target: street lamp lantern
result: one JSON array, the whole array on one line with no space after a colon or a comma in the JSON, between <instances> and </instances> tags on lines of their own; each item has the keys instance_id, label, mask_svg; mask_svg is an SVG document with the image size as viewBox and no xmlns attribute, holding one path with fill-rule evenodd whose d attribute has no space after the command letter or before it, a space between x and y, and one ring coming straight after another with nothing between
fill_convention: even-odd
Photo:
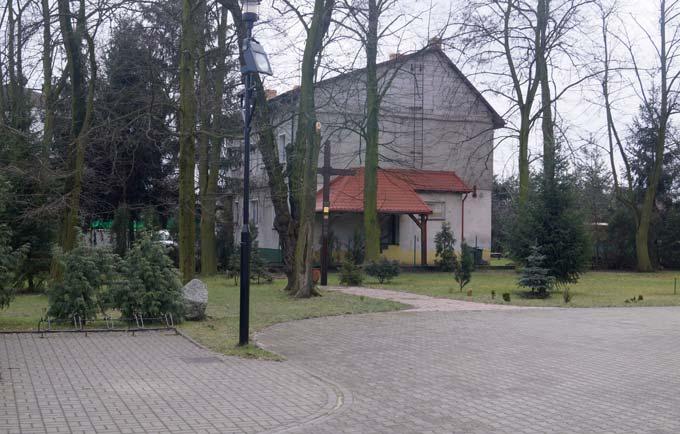
<instances>
[{"instance_id":1,"label":"street lamp lantern","mask_svg":"<svg viewBox=\"0 0 680 434\"><path fill-rule=\"evenodd\" d=\"M251 125L254 111L253 94L255 87L254 74L261 74L272 75L271 67L266 53L262 47L252 36L254 23L258 20L260 0L243 0L242 18L246 28L246 34L244 38L242 47L243 63L241 70L243 75L245 88L242 108L244 125L243 204L243 216L241 234L240 257L240 289L239 312L239 346L248 345L249 339L249 309L251 238L249 227L250 219L249 215L250 199L250 147Z\"/></svg>"},{"instance_id":2,"label":"street lamp lantern","mask_svg":"<svg viewBox=\"0 0 680 434\"><path fill-rule=\"evenodd\" d=\"M259 11L261 0L243 0L242 7L243 19L247 21L254 18L248 15L255 15L254 20L252 21L256 21L259 14Z\"/></svg>"},{"instance_id":3,"label":"street lamp lantern","mask_svg":"<svg viewBox=\"0 0 680 434\"><path fill-rule=\"evenodd\" d=\"M242 73L258 73L268 75L272 75L271 66L267 55L262 46L254 39L250 38L244 42L243 56L245 65L242 69Z\"/></svg>"}]
</instances>

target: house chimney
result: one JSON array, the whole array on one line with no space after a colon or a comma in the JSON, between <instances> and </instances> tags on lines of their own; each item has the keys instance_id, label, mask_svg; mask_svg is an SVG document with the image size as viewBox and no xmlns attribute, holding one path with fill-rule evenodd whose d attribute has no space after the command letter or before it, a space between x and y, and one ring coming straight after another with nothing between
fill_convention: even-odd
<instances>
[{"instance_id":1,"label":"house chimney","mask_svg":"<svg viewBox=\"0 0 680 434\"><path fill-rule=\"evenodd\" d=\"M266 99L269 100L276 97L277 95L277 91L273 89L265 89L265 91Z\"/></svg>"},{"instance_id":2,"label":"house chimney","mask_svg":"<svg viewBox=\"0 0 680 434\"><path fill-rule=\"evenodd\" d=\"M403 56L402 55L402 54L398 52L394 53L390 53L389 56L389 60L392 61L393 61Z\"/></svg>"},{"instance_id":3,"label":"house chimney","mask_svg":"<svg viewBox=\"0 0 680 434\"><path fill-rule=\"evenodd\" d=\"M442 47L442 38L440 37L434 37L430 39L428 45L430 48L441 49Z\"/></svg>"}]
</instances>

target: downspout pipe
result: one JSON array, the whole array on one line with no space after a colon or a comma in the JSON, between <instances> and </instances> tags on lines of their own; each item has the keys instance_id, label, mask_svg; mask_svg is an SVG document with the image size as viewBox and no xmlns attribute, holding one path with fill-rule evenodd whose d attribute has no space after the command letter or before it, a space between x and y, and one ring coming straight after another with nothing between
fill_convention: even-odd
<instances>
[{"instance_id":1,"label":"downspout pipe","mask_svg":"<svg viewBox=\"0 0 680 434\"><path fill-rule=\"evenodd\" d=\"M461 217L461 239L460 237L461 243L461 247L464 240L464 236L465 216L465 202L469 194L469 193L465 192L462 198Z\"/></svg>"},{"instance_id":2,"label":"downspout pipe","mask_svg":"<svg viewBox=\"0 0 680 434\"><path fill-rule=\"evenodd\" d=\"M461 246L465 239L464 233L465 219L465 202L468 197L469 193L470 192L465 192L462 199L461 216ZM472 197L475 198L477 197L477 185L473 186Z\"/></svg>"}]
</instances>

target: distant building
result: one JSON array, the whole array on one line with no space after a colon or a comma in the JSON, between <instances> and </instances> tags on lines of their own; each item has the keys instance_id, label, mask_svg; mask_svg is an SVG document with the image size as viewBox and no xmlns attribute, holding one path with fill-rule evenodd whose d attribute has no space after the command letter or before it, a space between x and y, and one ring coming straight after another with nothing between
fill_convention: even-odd
<instances>
[{"instance_id":1,"label":"distant building","mask_svg":"<svg viewBox=\"0 0 680 434\"><path fill-rule=\"evenodd\" d=\"M491 248L491 197L493 182L493 156L494 130L504 126L503 120L439 47L434 46L410 55L391 56L391 60L378 65L381 87L390 84L385 92L380 114L380 169L378 183L378 207L381 219L383 255L406 264L421 264L422 243L426 242L427 262L431 264L435 261L434 237L446 220L450 223L459 243L463 236L468 244L484 249L487 259ZM317 83L316 103L323 139L331 140L331 163L334 168L358 168L354 176L335 177L331 186L331 228L336 250L347 249L353 242L355 231L361 231L363 206L363 172L365 144L359 133L365 119L365 71L361 69ZM250 206L252 220L259 228L259 245L272 258L276 258L279 247L278 235L273 228L274 213L259 152L253 151L254 189ZM287 146L293 141L297 125L296 117L298 89L271 98L277 119L276 133L280 161L285 163ZM321 208L319 194L317 207L319 226ZM426 231L421 231L421 221L426 221ZM318 163L323 165L323 152ZM316 232L317 240L321 232L319 227Z\"/></svg>"}]
</instances>

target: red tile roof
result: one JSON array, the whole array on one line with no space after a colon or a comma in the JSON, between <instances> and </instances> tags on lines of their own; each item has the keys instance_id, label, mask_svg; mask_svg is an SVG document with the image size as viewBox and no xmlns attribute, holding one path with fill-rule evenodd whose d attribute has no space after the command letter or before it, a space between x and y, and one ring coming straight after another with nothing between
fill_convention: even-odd
<instances>
[{"instance_id":1,"label":"red tile roof","mask_svg":"<svg viewBox=\"0 0 680 434\"><path fill-rule=\"evenodd\" d=\"M402 179L411 185L413 189L417 191L438 192L469 193L474 190L466 185L462 179L458 177L456 173L452 171L435 171L411 169L381 169Z\"/></svg>"},{"instance_id":2,"label":"red tile roof","mask_svg":"<svg viewBox=\"0 0 680 434\"><path fill-rule=\"evenodd\" d=\"M473 191L453 172L416 170L412 169L378 169L378 188L377 197L378 211L382 213L403 214L432 214L431 210L416 191L448 192L469 192ZM364 168L358 168L353 176L339 176L331 181L330 196L331 212L362 212L364 199ZM317 195L316 208L317 212L322 212L322 190L318 190Z\"/></svg>"}]
</instances>

